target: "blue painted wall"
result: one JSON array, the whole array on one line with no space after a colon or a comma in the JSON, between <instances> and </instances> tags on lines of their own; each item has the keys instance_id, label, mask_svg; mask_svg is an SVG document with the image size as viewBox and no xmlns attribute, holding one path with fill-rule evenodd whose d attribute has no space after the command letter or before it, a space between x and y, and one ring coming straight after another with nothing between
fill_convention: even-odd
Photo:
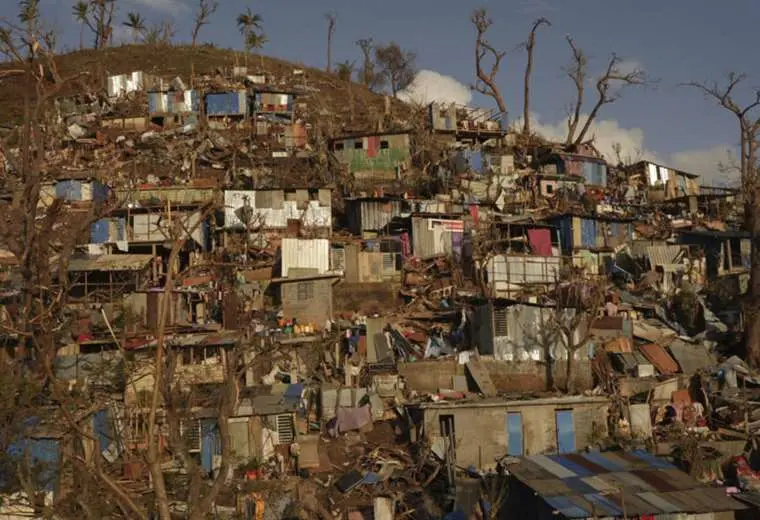
<instances>
[{"instance_id":1,"label":"blue painted wall","mask_svg":"<svg viewBox=\"0 0 760 520\"><path fill-rule=\"evenodd\" d=\"M246 115L248 111L247 106L247 97L245 91L237 92L210 93L205 96L206 115L213 116L238 115Z\"/></svg>"}]
</instances>

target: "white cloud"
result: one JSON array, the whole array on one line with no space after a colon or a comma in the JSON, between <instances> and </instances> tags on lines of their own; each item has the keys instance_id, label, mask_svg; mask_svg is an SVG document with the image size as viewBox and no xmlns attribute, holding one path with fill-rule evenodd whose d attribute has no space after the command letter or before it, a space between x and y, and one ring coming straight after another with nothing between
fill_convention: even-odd
<instances>
[{"instance_id":1,"label":"white cloud","mask_svg":"<svg viewBox=\"0 0 760 520\"><path fill-rule=\"evenodd\" d=\"M181 12L187 10L188 6L181 0L129 0L131 3L136 4L153 9L157 11L161 11L171 13Z\"/></svg>"},{"instance_id":2,"label":"white cloud","mask_svg":"<svg viewBox=\"0 0 760 520\"><path fill-rule=\"evenodd\" d=\"M732 145L718 145L707 149L679 151L670 155L670 164L675 168L702 175L701 183L706 185L723 186L738 186L738 172L733 166L737 157L737 152Z\"/></svg>"},{"instance_id":3,"label":"white cloud","mask_svg":"<svg viewBox=\"0 0 760 520\"><path fill-rule=\"evenodd\" d=\"M661 160L656 153L646 148L644 140L644 131L639 128L622 128L616 120L598 120L593 122L585 138L594 137L594 144L599 151L609 161L616 161L616 156L614 148L618 143L621 148L621 156L623 160L638 160L644 158L652 160ZM547 139L554 141L564 141L568 131L567 122L563 120L556 123L542 123L538 117L534 115L531 125L533 131ZM583 114L578 126L578 131L580 131L588 116ZM514 123L521 125L521 120Z\"/></svg>"},{"instance_id":4,"label":"white cloud","mask_svg":"<svg viewBox=\"0 0 760 520\"><path fill-rule=\"evenodd\" d=\"M621 159L626 163L641 160L650 160L671 167L702 176L699 182L705 185L727 186L736 184L736 175L731 170L727 171L724 165L728 165L736 154L732 145L717 145L710 148L687 150L670 153L659 153L647 148L644 131L639 128L624 128L616 120L600 120L593 122L585 138L594 137L594 143L598 151L609 161L614 163L618 160L614 149L619 143ZM567 121L563 120L556 123L542 123L538 116L532 115L532 130L546 139L563 142L567 134ZM587 116L583 114L577 130L583 127ZM513 124L522 126L519 120Z\"/></svg>"},{"instance_id":5,"label":"white cloud","mask_svg":"<svg viewBox=\"0 0 760 520\"><path fill-rule=\"evenodd\" d=\"M472 94L470 88L453 77L441 74L431 70L420 70L411 85L398 93L399 99L412 103L427 104L434 101L443 102L452 102L463 105L469 104L472 99Z\"/></svg>"}]
</instances>

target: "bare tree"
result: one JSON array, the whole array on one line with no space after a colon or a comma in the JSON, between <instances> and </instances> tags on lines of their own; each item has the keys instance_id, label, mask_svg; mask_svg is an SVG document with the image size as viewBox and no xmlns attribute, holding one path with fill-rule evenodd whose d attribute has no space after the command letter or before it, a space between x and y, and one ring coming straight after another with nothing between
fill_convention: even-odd
<instances>
[{"instance_id":1,"label":"bare tree","mask_svg":"<svg viewBox=\"0 0 760 520\"><path fill-rule=\"evenodd\" d=\"M328 24L327 33L327 61L326 70L328 73L331 72L332 59L332 40L336 27L337 18L337 14L332 12L324 14Z\"/></svg>"},{"instance_id":2,"label":"bare tree","mask_svg":"<svg viewBox=\"0 0 760 520\"><path fill-rule=\"evenodd\" d=\"M199 0L198 10L196 11L193 29L191 35L191 44L194 49L197 44L197 39L201 28L209 23L210 18L217 10L219 5L218 0Z\"/></svg>"},{"instance_id":3,"label":"bare tree","mask_svg":"<svg viewBox=\"0 0 760 520\"><path fill-rule=\"evenodd\" d=\"M715 100L719 106L733 115L738 123L740 150L739 170L744 206L744 229L750 233L752 247L751 252L750 282L744 302L745 346L748 362L755 368L760 367L760 164L758 160L758 154L760 126L760 89L755 89L748 101L742 106L735 98L737 88L746 78L745 74L730 73L724 85L692 82L688 85L700 90L709 98Z\"/></svg>"},{"instance_id":4,"label":"bare tree","mask_svg":"<svg viewBox=\"0 0 760 520\"><path fill-rule=\"evenodd\" d=\"M587 345L590 338L593 325L604 303L604 287L602 283L590 281L578 272L576 276L570 276L568 281L556 285L553 296L555 305L548 327L554 327L560 334L567 354L565 380L566 391L571 394L575 393L575 363L578 352Z\"/></svg>"},{"instance_id":5,"label":"bare tree","mask_svg":"<svg viewBox=\"0 0 760 520\"><path fill-rule=\"evenodd\" d=\"M15 418L29 412L29 404L23 399L30 387L36 387L37 416L50 420L50 409L40 410L40 404L56 399L57 393L53 366L63 334L67 329L68 284L66 275L71 257L77 244L87 237L90 225L108 211L108 206L93 205L85 212L72 210L59 199L48 205L42 203L42 185L52 179L51 172L56 166L56 157L60 155L56 115L52 109L52 99L65 87L71 87L83 73L51 82L50 77L58 77L53 51L40 29L42 24L36 2L23 2L19 19L24 23L23 27L4 22L1 30L0 47L25 77L29 86L23 93L24 116L23 125L6 139L0 140L0 154L8 165L4 188L10 200L1 204L0 243L13 253L18 262L21 288L16 311L7 313L0 320L0 334L5 342L13 337L17 352L3 368L5 385L14 374L33 381L16 389ZM130 512L124 516L145 517L133 514L117 485L109 489ZM90 511L89 518L98 517L81 496L75 499L81 511ZM26 495L30 497L35 494L26 473L21 478ZM35 360L31 366L26 362L27 358ZM3 418L9 417L3 405ZM12 432L23 436L23 430ZM3 443L10 439L4 435Z\"/></svg>"},{"instance_id":6,"label":"bare tree","mask_svg":"<svg viewBox=\"0 0 760 520\"><path fill-rule=\"evenodd\" d=\"M579 124L581 112L585 95L585 90L587 74L587 67L588 61L584 52L577 46L572 38L568 35L566 39L571 49L573 56L570 64L565 70L566 74L571 78L576 88L576 98L568 117L568 133L565 142L568 146L572 143Z\"/></svg>"},{"instance_id":7,"label":"bare tree","mask_svg":"<svg viewBox=\"0 0 760 520\"><path fill-rule=\"evenodd\" d=\"M392 94L395 98L399 92L411 84L416 74L417 70L415 64L416 54L410 51L405 51L395 42L390 42L389 44L375 47L375 61L380 70L380 74L384 76L385 82L389 85Z\"/></svg>"},{"instance_id":8,"label":"bare tree","mask_svg":"<svg viewBox=\"0 0 760 520\"><path fill-rule=\"evenodd\" d=\"M532 28L529 35L528 39L524 45L527 53L527 59L524 78L524 89L523 134L527 135L530 134L530 82L533 66L533 60L535 44L535 39L537 30L541 25L551 26L551 22L547 19L542 17L534 21Z\"/></svg>"},{"instance_id":9,"label":"bare tree","mask_svg":"<svg viewBox=\"0 0 760 520\"><path fill-rule=\"evenodd\" d=\"M604 105L613 103L619 99L623 88L635 85L648 85L651 81L644 70L639 67L635 67L629 71L622 70L623 59L613 53L604 71L596 81L595 86L598 95L597 100L580 130L576 133L580 121L582 109L584 102L585 84L588 73L587 69L588 61L584 52L577 46L572 38L568 35L567 40L571 48L573 55L571 63L566 70L567 75L573 80L576 88L576 100L568 120L568 132L565 142L566 146L577 146L583 143L593 123Z\"/></svg>"},{"instance_id":10,"label":"bare tree","mask_svg":"<svg viewBox=\"0 0 760 520\"><path fill-rule=\"evenodd\" d=\"M105 48L111 41L113 30L113 18L116 6L116 0L80 0L73 5L73 14L82 24L87 26L93 34L94 38L94 48L99 49Z\"/></svg>"},{"instance_id":11,"label":"bare tree","mask_svg":"<svg viewBox=\"0 0 760 520\"><path fill-rule=\"evenodd\" d=\"M144 36L143 40L146 45L169 45L174 37L176 33L174 22L171 20L165 19L147 28L144 32Z\"/></svg>"},{"instance_id":12,"label":"bare tree","mask_svg":"<svg viewBox=\"0 0 760 520\"><path fill-rule=\"evenodd\" d=\"M372 39L368 38L369 39L361 39L356 42L356 45L359 46L362 52L362 68L360 72L362 83L371 90L374 90L381 87L384 79L381 74L375 72L375 62L373 58L373 54L375 49L375 45Z\"/></svg>"},{"instance_id":13,"label":"bare tree","mask_svg":"<svg viewBox=\"0 0 760 520\"><path fill-rule=\"evenodd\" d=\"M497 77L502 60L507 53L496 50L487 40L485 36L493 22L485 8L474 9L470 19L476 30L475 61L476 81L472 89L482 94L493 98L496 103L501 114L506 116L508 112L502 95L497 83ZM490 71L486 72L484 65L487 55L492 56L493 60Z\"/></svg>"}]
</instances>

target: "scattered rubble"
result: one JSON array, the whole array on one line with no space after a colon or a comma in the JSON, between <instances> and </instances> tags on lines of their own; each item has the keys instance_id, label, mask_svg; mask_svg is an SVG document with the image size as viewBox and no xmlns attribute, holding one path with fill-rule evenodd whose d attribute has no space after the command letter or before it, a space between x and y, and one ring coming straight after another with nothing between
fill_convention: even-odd
<instances>
[{"instance_id":1,"label":"scattered rubble","mask_svg":"<svg viewBox=\"0 0 760 520\"><path fill-rule=\"evenodd\" d=\"M55 271L56 284L65 289L69 314L53 370L70 391L98 394L97 407L76 419L97 437L108 472L135 487L149 486L144 455L156 348L168 352L172 388L187 390L186 413L176 431L209 479L229 467L219 504L248 518L278 517L294 505L322 518L455 518L458 513L492 518L513 499L512 489L536 490L530 503L570 518L633 515L742 510L758 503L760 472L755 456L760 423L760 375L742 360L740 294L746 289L750 254L749 235L736 226L742 209L735 191L700 186L697 176L646 161L627 166L610 164L589 145L574 148L508 133L498 114L433 103L422 128L410 113L383 101L383 112L362 128L325 126L320 114L333 110L320 100L321 86L292 71L264 75L220 66L214 73L166 78L140 71L108 77L107 87L56 100L58 145L49 153L39 206L41 215L57 200L72 212L95 216L64 271ZM19 312L18 258L0 251L0 322ZM187 469L174 456L166 403L160 414L163 469L181 479ZM208 399L234 381L234 406L223 417ZM703 500L695 510L676 491L714 497L714 509ZM618 467L644 485L612 483ZM57 445L70 432L34 434ZM99 363L118 365L119 377L106 377ZM568 480L593 477L581 494ZM74 487L62 474L56 499ZM690 477L644 449L672 458ZM643 464L667 475L641 474Z\"/></svg>"}]
</instances>

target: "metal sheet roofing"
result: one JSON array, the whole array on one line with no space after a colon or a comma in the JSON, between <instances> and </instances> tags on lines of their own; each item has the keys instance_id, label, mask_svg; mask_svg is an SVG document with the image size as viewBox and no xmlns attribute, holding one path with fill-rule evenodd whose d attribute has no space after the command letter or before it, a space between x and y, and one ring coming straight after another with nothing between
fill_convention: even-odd
<instances>
[{"instance_id":1,"label":"metal sheet roofing","mask_svg":"<svg viewBox=\"0 0 760 520\"><path fill-rule=\"evenodd\" d=\"M601 516L622 517L624 508L628 515L654 515L678 513L701 513L720 512L747 509L746 505L726 494L723 488L709 487L698 482L667 461L642 450L626 452L582 453L546 456L538 455L522 458L518 464L510 466L510 473L537 494L560 515L566 518L589 518Z\"/></svg>"}]
</instances>

